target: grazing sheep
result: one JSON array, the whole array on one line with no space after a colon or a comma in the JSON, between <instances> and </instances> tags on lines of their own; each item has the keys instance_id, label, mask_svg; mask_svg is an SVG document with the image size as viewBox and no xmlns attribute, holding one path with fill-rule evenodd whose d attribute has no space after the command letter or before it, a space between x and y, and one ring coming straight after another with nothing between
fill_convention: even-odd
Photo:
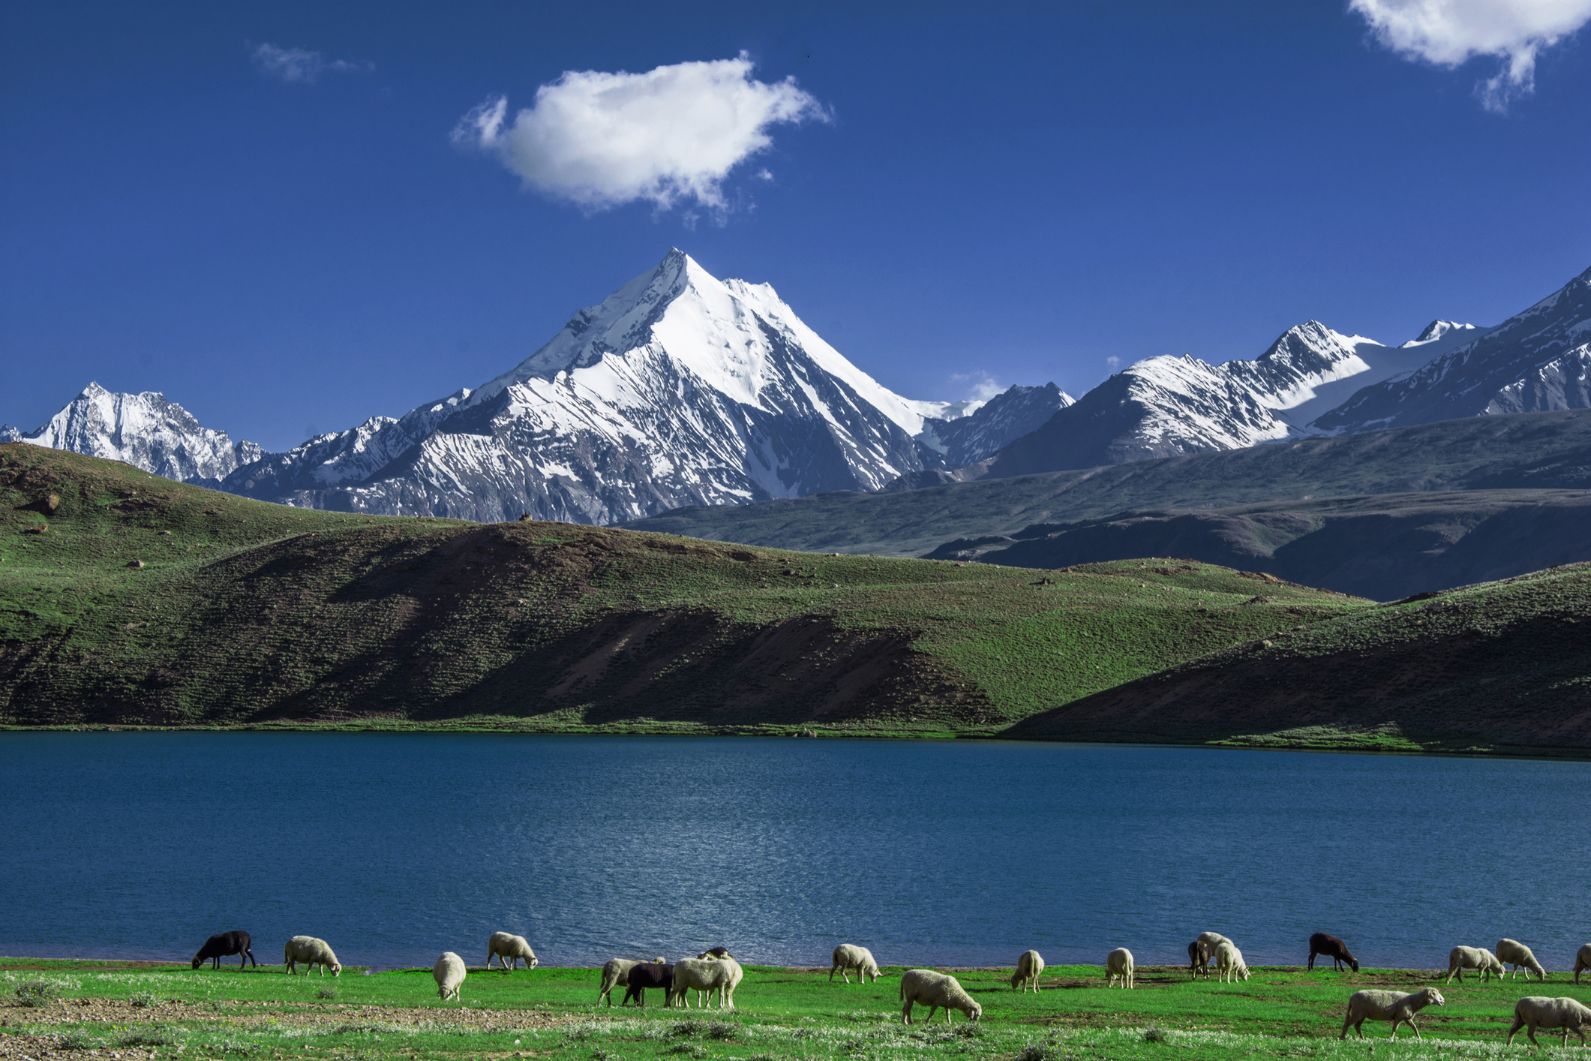
<instances>
[{"instance_id":1,"label":"grazing sheep","mask_svg":"<svg viewBox=\"0 0 1591 1061\"><path fill-rule=\"evenodd\" d=\"M1334 970L1340 971L1344 962L1356 973L1359 969L1359 964L1340 938L1325 933L1315 932L1309 939L1309 953L1307 969L1313 971L1317 955L1333 958Z\"/></svg>"},{"instance_id":2,"label":"grazing sheep","mask_svg":"<svg viewBox=\"0 0 1591 1061\"><path fill-rule=\"evenodd\" d=\"M315 937L301 935L290 938L285 947L284 954L285 973L294 975L298 963L304 963L306 967L306 974L317 967L320 975L324 975L326 969L330 969L334 977L339 976L342 967L336 956L328 944L323 940Z\"/></svg>"},{"instance_id":3,"label":"grazing sheep","mask_svg":"<svg viewBox=\"0 0 1591 1061\"><path fill-rule=\"evenodd\" d=\"M539 960L525 937L501 931L493 933L489 939L486 968L490 969L494 959L500 962L505 971L515 968L520 960L525 960L527 969L533 969L539 964Z\"/></svg>"},{"instance_id":4,"label":"grazing sheep","mask_svg":"<svg viewBox=\"0 0 1591 1061\"><path fill-rule=\"evenodd\" d=\"M1566 1046L1569 1032L1573 1030L1585 1045L1588 1040L1584 1029L1591 1024L1591 1008L1572 998L1560 997L1527 996L1516 1002L1514 1023L1508 1034L1507 1041L1509 1045L1521 1027L1526 1027L1527 1036L1532 1044L1539 1045L1534 1034L1537 1028L1562 1030L1562 1043Z\"/></svg>"},{"instance_id":5,"label":"grazing sheep","mask_svg":"<svg viewBox=\"0 0 1591 1061\"><path fill-rule=\"evenodd\" d=\"M1111 951L1106 957L1107 987L1113 986L1118 979L1126 990L1135 988L1135 964L1133 954L1127 948L1118 948Z\"/></svg>"},{"instance_id":6,"label":"grazing sheep","mask_svg":"<svg viewBox=\"0 0 1591 1061\"><path fill-rule=\"evenodd\" d=\"M834 973L839 971L843 982L849 984L848 971L855 969L859 975L859 982L866 983L869 977L875 982L881 975L876 961L868 948L846 943L836 947L832 954L832 964L829 979L831 983Z\"/></svg>"},{"instance_id":7,"label":"grazing sheep","mask_svg":"<svg viewBox=\"0 0 1591 1061\"><path fill-rule=\"evenodd\" d=\"M1014 973L1010 979L1013 990L1020 986L1025 992L1030 985L1034 993L1039 991L1038 981L1045 967L1043 957L1035 950L1029 949L1019 956Z\"/></svg>"},{"instance_id":8,"label":"grazing sheep","mask_svg":"<svg viewBox=\"0 0 1591 1061\"><path fill-rule=\"evenodd\" d=\"M709 1000L715 991L720 993L720 1008L734 1009L733 989L739 978L739 964L732 959L710 959L685 959L673 965L673 977L669 997L672 1003L688 1005L686 997L689 990L694 989L707 994ZM635 973L632 969L632 984Z\"/></svg>"},{"instance_id":9,"label":"grazing sheep","mask_svg":"<svg viewBox=\"0 0 1591 1061\"><path fill-rule=\"evenodd\" d=\"M207 960L211 960L213 968L219 969L221 956L240 955L240 969L246 967L251 961L257 968L257 962L252 954L250 933L238 930L211 935L192 958L192 968L196 970Z\"/></svg>"},{"instance_id":10,"label":"grazing sheep","mask_svg":"<svg viewBox=\"0 0 1591 1061\"><path fill-rule=\"evenodd\" d=\"M1223 982L1229 981L1234 983L1240 978L1246 982L1250 977L1250 972L1239 949L1230 941L1226 940L1216 945L1214 952L1219 980Z\"/></svg>"},{"instance_id":11,"label":"grazing sheep","mask_svg":"<svg viewBox=\"0 0 1591 1061\"><path fill-rule=\"evenodd\" d=\"M929 1022L940 1007L946 1010L947 1023L952 1022L951 1010L961 1010L970 1021L978 1021L981 1017L981 1005L969 996L953 976L926 969L915 969L903 973L899 995L903 1001L902 1017L904 1023L911 1024L913 1004L930 1004Z\"/></svg>"},{"instance_id":12,"label":"grazing sheep","mask_svg":"<svg viewBox=\"0 0 1591 1061\"><path fill-rule=\"evenodd\" d=\"M436 982L440 999L444 1002L450 998L461 1002L461 986L466 976L465 962L455 952L444 952L436 961L433 967L433 976Z\"/></svg>"},{"instance_id":13,"label":"grazing sheep","mask_svg":"<svg viewBox=\"0 0 1591 1061\"><path fill-rule=\"evenodd\" d=\"M1591 968L1591 943L1587 943L1578 948L1574 968L1574 981L1579 984L1581 972Z\"/></svg>"},{"instance_id":14,"label":"grazing sheep","mask_svg":"<svg viewBox=\"0 0 1591 1061\"><path fill-rule=\"evenodd\" d=\"M665 993L665 1008L669 1007L672 1003L673 964L653 962L635 964L628 970L627 985L627 992L620 1006L626 1005L633 1000L640 1006L645 1006L644 990L650 988L662 988Z\"/></svg>"},{"instance_id":15,"label":"grazing sheep","mask_svg":"<svg viewBox=\"0 0 1591 1061\"><path fill-rule=\"evenodd\" d=\"M605 1000L611 1008L611 992L615 986L628 986L628 979L630 971L634 966L645 963L639 960L614 958L607 961L602 968L599 996L599 1002ZM653 959L654 964L663 965L666 961L661 955Z\"/></svg>"},{"instance_id":16,"label":"grazing sheep","mask_svg":"<svg viewBox=\"0 0 1591 1061\"><path fill-rule=\"evenodd\" d=\"M1349 1028L1353 1027L1360 1039L1364 1038L1362 1025L1366 1019L1392 1021L1392 1035L1395 1039L1399 1024L1407 1023L1413 1029L1417 1039L1421 1037L1414 1020L1414 1014L1429 1005L1445 1006L1445 1000L1439 991L1429 987L1410 994L1384 990L1360 990L1350 997L1340 1039L1345 1039Z\"/></svg>"},{"instance_id":17,"label":"grazing sheep","mask_svg":"<svg viewBox=\"0 0 1591 1061\"><path fill-rule=\"evenodd\" d=\"M1457 946L1450 953L1449 958L1447 982L1451 982L1455 977L1462 982L1464 969L1479 969L1484 980L1494 975L1501 977L1504 973L1504 968L1493 953L1483 948Z\"/></svg>"},{"instance_id":18,"label":"grazing sheep","mask_svg":"<svg viewBox=\"0 0 1591 1061\"><path fill-rule=\"evenodd\" d=\"M1208 965L1214 959L1216 947L1222 942L1231 943L1227 936L1212 931L1206 931L1199 934L1188 949L1190 960L1190 970L1195 976L1201 971L1207 979L1209 975Z\"/></svg>"},{"instance_id":19,"label":"grazing sheep","mask_svg":"<svg viewBox=\"0 0 1591 1061\"><path fill-rule=\"evenodd\" d=\"M1528 946L1510 938L1504 938L1498 941L1495 953L1501 963L1513 966L1512 976L1516 977L1522 967L1527 973L1534 972L1540 979L1545 980L1546 972Z\"/></svg>"}]
</instances>

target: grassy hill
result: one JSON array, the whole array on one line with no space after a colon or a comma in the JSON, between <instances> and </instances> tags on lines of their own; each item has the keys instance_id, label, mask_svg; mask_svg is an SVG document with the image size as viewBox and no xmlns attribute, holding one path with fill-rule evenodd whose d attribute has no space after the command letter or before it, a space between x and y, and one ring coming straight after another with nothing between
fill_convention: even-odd
<instances>
[{"instance_id":1,"label":"grassy hill","mask_svg":"<svg viewBox=\"0 0 1591 1061\"><path fill-rule=\"evenodd\" d=\"M1591 490L1591 410L1475 418L1370 433L1123 464L1087 470L993 479L877 494L839 494L734 507L687 509L635 523L636 528L775 547L921 556L952 540L1012 535L1037 524L1075 523L1142 511L1203 510L1416 492L1512 491L1521 505L1526 491ZM1521 556L1521 571L1555 562Z\"/></svg>"},{"instance_id":2,"label":"grassy hill","mask_svg":"<svg viewBox=\"0 0 1591 1061\"><path fill-rule=\"evenodd\" d=\"M1591 564L1580 564L1338 616L1216 654L1025 719L1010 731L1011 736L1069 740L1225 742L1259 745L1395 748L1458 751L1524 751L1583 755L1591 750Z\"/></svg>"},{"instance_id":3,"label":"grassy hill","mask_svg":"<svg viewBox=\"0 0 1591 1061\"><path fill-rule=\"evenodd\" d=\"M226 725L283 722L513 726L546 729L796 729L813 724L868 733L993 733L1022 718L1216 651L1366 607L1359 600L1202 564L1134 561L1045 573L986 565L792 553L616 530L533 522L481 525L426 519L379 518L290 509L172 483L121 465L24 445L0 446L0 723Z\"/></svg>"},{"instance_id":4,"label":"grassy hill","mask_svg":"<svg viewBox=\"0 0 1591 1061\"><path fill-rule=\"evenodd\" d=\"M966 559L1028 567L1058 567L1144 555L1178 556L1234 567L1265 570L1285 579L1382 600L1393 600L1421 592L1498 579L1591 557L1591 490L1482 490L1381 495L1225 508L1136 512L1073 523L1035 525L1010 536L949 542L929 555L940 559Z\"/></svg>"}]
</instances>

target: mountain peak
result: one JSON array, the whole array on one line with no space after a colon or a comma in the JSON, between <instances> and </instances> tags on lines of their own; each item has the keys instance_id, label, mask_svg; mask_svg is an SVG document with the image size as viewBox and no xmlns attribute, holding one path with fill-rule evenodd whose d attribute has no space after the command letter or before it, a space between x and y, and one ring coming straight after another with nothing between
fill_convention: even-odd
<instances>
[{"instance_id":1,"label":"mountain peak","mask_svg":"<svg viewBox=\"0 0 1591 1061\"><path fill-rule=\"evenodd\" d=\"M1430 322L1408 345L1428 343L1442 338L1452 332L1457 331L1474 331L1477 327L1474 323L1437 319Z\"/></svg>"}]
</instances>

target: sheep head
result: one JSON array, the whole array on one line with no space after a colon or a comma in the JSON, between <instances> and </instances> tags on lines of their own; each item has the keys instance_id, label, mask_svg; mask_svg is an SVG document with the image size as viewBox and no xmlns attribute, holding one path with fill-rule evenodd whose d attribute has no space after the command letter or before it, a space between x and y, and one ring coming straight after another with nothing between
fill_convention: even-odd
<instances>
[{"instance_id":1,"label":"sheep head","mask_svg":"<svg viewBox=\"0 0 1591 1061\"><path fill-rule=\"evenodd\" d=\"M199 969L204 959L196 954L192 960L191 964L191 968L195 970Z\"/></svg>"},{"instance_id":2,"label":"sheep head","mask_svg":"<svg viewBox=\"0 0 1591 1061\"><path fill-rule=\"evenodd\" d=\"M335 978L339 976L342 970L342 967L340 963L332 963L331 968L332 974Z\"/></svg>"},{"instance_id":3,"label":"sheep head","mask_svg":"<svg viewBox=\"0 0 1591 1061\"><path fill-rule=\"evenodd\" d=\"M1348 963L1352 971L1358 972L1360 967L1356 959L1349 957Z\"/></svg>"},{"instance_id":4,"label":"sheep head","mask_svg":"<svg viewBox=\"0 0 1591 1061\"><path fill-rule=\"evenodd\" d=\"M1445 1000L1442 994L1436 988L1425 988L1419 993L1425 1005L1445 1006Z\"/></svg>"},{"instance_id":5,"label":"sheep head","mask_svg":"<svg viewBox=\"0 0 1591 1061\"><path fill-rule=\"evenodd\" d=\"M967 1009L967 1015L970 1021L978 1021L981 1019L982 1011L981 1005L975 1001L971 1001Z\"/></svg>"}]
</instances>

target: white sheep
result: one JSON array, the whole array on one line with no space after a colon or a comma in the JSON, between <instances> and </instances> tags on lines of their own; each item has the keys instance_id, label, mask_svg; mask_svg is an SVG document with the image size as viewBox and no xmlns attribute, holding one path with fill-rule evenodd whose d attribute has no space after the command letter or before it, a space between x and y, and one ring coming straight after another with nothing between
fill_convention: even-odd
<instances>
[{"instance_id":1,"label":"white sheep","mask_svg":"<svg viewBox=\"0 0 1591 1061\"><path fill-rule=\"evenodd\" d=\"M737 962L730 958L720 959L709 958L705 959L682 959L674 964L672 984L667 997L670 1004L688 1005L687 992L692 989L706 993L710 1000L714 992L719 992L721 1009L735 1009L733 998L734 986L738 983L740 968Z\"/></svg>"},{"instance_id":2,"label":"white sheep","mask_svg":"<svg viewBox=\"0 0 1591 1061\"><path fill-rule=\"evenodd\" d=\"M466 975L466 966L461 957L453 952L444 952L436 961L433 967L433 976L437 986L440 999L445 1001L451 998L461 1003L461 987Z\"/></svg>"},{"instance_id":3,"label":"white sheep","mask_svg":"<svg viewBox=\"0 0 1591 1061\"><path fill-rule=\"evenodd\" d=\"M1224 982L1229 981L1234 983L1240 978L1246 982L1250 977L1250 972L1239 949L1229 940L1224 940L1215 946L1214 955L1218 973L1218 980Z\"/></svg>"},{"instance_id":4,"label":"white sheep","mask_svg":"<svg viewBox=\"0 0 1591 1061\"><path fill-rule=\"evenodd\" d=\"M697 959L725 962L731 967L731 974L728 983L718 988L719 1008L723 1009L726 992L732 999L733 993L743 978L743 969L726 948L719 946L697 954ZM697 993L697 1006L702 1009L704 1002L704 993L698 988ZM712 1003L712 991L705 994L705 1002Z\"/></svg>"},{"instance_id":5,"label":"white sheep","mask_svg":"<svg viewBox=\"0 0 1591 1061\"><path fill-rule=\"evenodd\" d=\"M846 943L836 947L832 954L832 965L829 979L831 983L834 973L839 971L843 982L849 984L848 971L858 970L859 982L866 983L870 977L875 982L881 975L876 961L868 948Z\"/></svg>"},{"instance_id":6,"label":"white sheep","mask_svg":"<svg viewBox=\"0 0 1591 1061\"><path fill-rule=\"evenodd\" d=\"M1591 943L1587 943L1578 948L1574 968L1574 981L1579 984L1581 971L1591 970Z\"/></svg>"},{"instance_id":7,"label":"white sheep","mask_svg":"<svg viewBox=\"0 0 1591 1061\"><path fill-rule=\"evenodd\" d=\"M1495 955L1484 948L1457 946L1450 951L1446 983L1450 983L1455 977L1462 982L1464 969L1479 970L1483 978L1488 980L1494 975L1500 977L1504 974L1504 968Z\"/></svg>"},{"instance_id":8,"label":"white sheep","mask_svg":"<svg viewBox=\"0 0 1591 1061\"><path fill-rule=\"evenodd\" d=\"M902 1018L904 1023L911 1024L913 1004L930 1004L929 1022L939 1008L945 1008L947 1023L952 1022L951 1010L960 1010L971 1022L981 1019L981 1005L972 999L953 976L926 969L916 969L905 972L902 976L900 996L903 1001Z\"/></svg>"},{"instance_id":9,"label":"white sheep","mask_svg":"<svg viewBox=\"0 0 1591 1061\"><path fill-rule=\"evenodd\" d=\"M1031 949L1019 956L1010 982L1013 989L1020 987L1025 992L1030 986L1035 994L1039 989L1039 979L1045 968L1044 960L1038 951Z\"/></svg>"},{"instance_id":10,"label":"white sheep","mask_svg":"<svg viewBox=\"0 0 1591 1061\"><path fill-rule=\"evenodd\" d=\"M1350 1027L1354 1028L1360 1039L1364 1038L1362 1025L1366 1019L1392 1021L1392 1035L1395 1039L1399 1024L1407 1023L1413 1029L1417 1039L1422 1037L1414 1020L1414 1014L1429 1005L1444 1006L1446 1001L1438 990L1427 987L1417 992L1406 994L1384 990L1360 990L1350 997L1340 1039L1345 1039Z\"/></svg>"},{"instance_id":11,"label":"white sheep","mask_svg":"<svg viewBox=\"0 0 1591 1061\"><path fill-rule=\"evenodd\" d=\"M1521 968L1525 968L1527 975L1532 971L1542 980L1546 980L1546 972L1527 945L1509 938L1503 938L1498 941L1495 953L1501 963L1513 966L1512 976L1516 978Z\"/></svg>"},{"instance_id":12,"label":"white sheep","mask_svg":"<svg viewBox=\"0 0 1591 1061\"><path fill-rule=\"evenodd\" d=\"M324 940L312 936L299 935L291 938L287 941L284 952L285 972L291 975L295 974L297 963L306 964L306 974L317 967L320 975L324 975L326 969L330 969L334 978L340 975L341 965L331 948Z\"/></svg>"},{"instance_id":13,"label":"white sheep","mask_svg":"<svg viewBox=\"0 0 1591 1061\"><path fill-rule=\"evenodd\" d=\"M611 1008L611 991L617 986L628 986L629 971L638 964L645 964L639 960L614 958L607 961L602 968L599 996L599 1002L605 1000ZM654 964L666 964L666 959L660 955L652 960Z\"/></svg>"},{"instance_id":14,"label":"white sheep","mask_svg":"<svg viewBox=\"0 0 1591 1061\"><path fill-rule=\"evenodd\" d=\"M1188 947L1190 962L1190 976L1197 976L1202 972L1208 978L1208 964L1214 957L1215 948L1221 943L1233 942L1227 937L1214 931L1206 931L1200 933Z\"/></svg>"},{"instance_id":15,"label":"white sheep","mask_svg":"<svg viewBox=\"0 0 1591 1061\"><path fill-rule=\"evenodd\" d=\"M539 960L525 937L498 930L489 937L486 968L491 969L494 958L500 962L505 971L515 968L520 960L525 960L527 969L533 969L539 964Z\"/></svg>"},{"instance_id":16,"label":"white sheep","mask_svg":"<svg viewBox=\"0 0 1591 1061\"><path fill-rule=\"evenodd\" d=\"M1532 1044L1539 1045L1534 1034L1537 1028L1562 1030L1562 1042L1566 1047L1569 1031L1574 1031L1584 1044L1588 1042L1585 1029L1591 1022L1591 1008L1572 998L1560 997L1526 996L1517 1002L1515 1008L1515 1020L1506 1040L1509 1045L1521 1027L1526 1027L1527 1036Z\"/></svg>"},{"instance_id":17,"label":"white sheep","mask_svg":"<svg viewBox=\"0 0 1591 1061\"><path fill-rule=\"evenodd\" d=\"M1113 986L1118 980L1125 989L1135 988L1135 961L1131 951L1125 948L1118 948L1111 951L1106 957L1107 987Z\"/></svg>"}]
</instances>

